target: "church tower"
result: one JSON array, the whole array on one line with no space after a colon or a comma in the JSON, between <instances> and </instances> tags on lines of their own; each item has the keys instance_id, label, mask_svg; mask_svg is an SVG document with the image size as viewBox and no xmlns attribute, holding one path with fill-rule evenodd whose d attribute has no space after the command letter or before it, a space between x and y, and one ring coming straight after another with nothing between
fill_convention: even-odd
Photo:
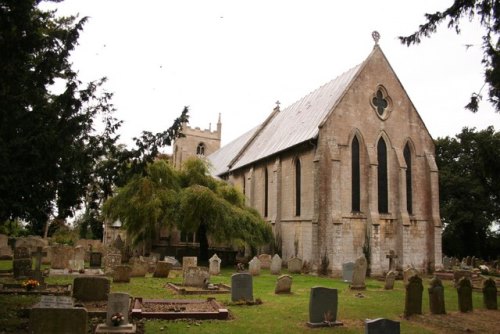
<instances>
[{"instance_id":1,"label":"church tower","mask_svg":"<svg viewBox=\"0 0 500 334\"><path fill-rule=\"evenodd\" d=\"M221 130L222 126L220 112L219 115L216 130L212 131L210 124L208 129L201 130L199 127L191 128L185 122L182 126L182 132L184 136L175 140L173 147L174 147L173 154L173 163L175 168L180 169L184 161L193 156L205 157L218 150L221 144Z\"/></svg>"}]
</instances>

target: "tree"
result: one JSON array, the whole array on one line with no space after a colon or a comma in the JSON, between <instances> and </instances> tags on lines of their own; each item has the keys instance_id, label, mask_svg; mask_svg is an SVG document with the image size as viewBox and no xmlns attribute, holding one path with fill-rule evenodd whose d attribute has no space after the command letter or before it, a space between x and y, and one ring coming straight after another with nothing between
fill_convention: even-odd
<instances>
[{"instance_id":1,"label":"tree","mask_svg":"<svg viewBox=\"0 0 500 334\"><path fill-rule=\"evenodd\" d=\"M496 112L500 112L500 8L500 0L454 0L453 4L443 12L438 12L431 14L425 14L426 20L414 34L404 37L399 37L400 41L408 46L414 44L419 44L423 37L427 37L436 32L437 27L444 21L448 20L447 28L454 28L458 35L460 32L460 22L465 17L471 19L478 18L480 23L485 29L485 33L482 39L483 58L482 61L484 68L485 84L488 84L488 92L489 100L495 108ZM481 98L481 91L472 94L470 101L465 107L473 112L478 112L478 103Z\"/></svg>"},{"instance_id":2,"label":"tree","mask_svg":"<svg viewBox=\"0 0 500 334\"><path fill-rule=\"evenodd\" d=\"M436 154L437 162L440 172L440 203L442 220L444 224L443 241L443 249L445 254L460 256L473 255L485 258L497 256L500 249L500 233L497 228L500 221L500 134L491 127L476 133L475 129L464 128L455 138L444 137L436 139Z\"/></svg>"}]
</instances>

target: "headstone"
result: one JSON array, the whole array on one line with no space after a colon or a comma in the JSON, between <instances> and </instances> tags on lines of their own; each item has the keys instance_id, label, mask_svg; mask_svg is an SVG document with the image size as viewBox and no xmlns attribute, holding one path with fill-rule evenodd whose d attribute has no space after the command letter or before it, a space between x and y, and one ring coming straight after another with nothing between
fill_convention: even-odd
<instances>
[{"instance_id":1,"label":"headstone","mask_svg":"<svg viewBox=\"0 0 500 334\"><path fill-rule=\"evenodd\" d=\"M183 284L185 286L199 287L203 287L207 285L209 282L210 278L209 269L206 267L188 267L184 275Z\"/></svg>"},{"instance_id":2,"label":"headstone","mask_svg":"<svg viewBox=\"0 0 500 334\"><path fill-rule=\"evenodd\" d=\"M13 275L15 279L23 279L31 277L32 273L32 261L28 247L17 247L14 249L13 270Z\"/></svg>"},{"instance_id":3,"label":"headstone","mask_svg":"<svg viewBox=\"0 0 500 334\"><path fill-rule=\"evenodd\" d=\"M233 302L244 301L248 301L253 302L253 279L251 274L245 273L236 273L231 276L231 301Z\"/></svg>"},{"instance_id":4,"label":"headstone","mask_svg":"<svg viewBox=\"0 0 500 334\"><path fill-rule=\"evenodd\" d=\"M275 254L272 259L270 269L271 274L274 275L280 275L281 273L282 264L282 260L278 254Z\"/></svg>"},{"instance_id":5,"label":"headstone","mask_svg":"<svg viewBox=\"0 0 500 334\"><path fill-rule=\"evenodd\" d=\"M294 257L289 260L288 261L288 271L291 273L301 273L302 267L302 261L300 258Z\"/></svg>"},{"instance_id":6,"label":"headstone","mask_svg":"<svg viewBox=\"0 0 500 334\"><path fill-rule=\"evenodd\" d=\"M466 265L471 267L472 265L472 257L468 256L465 258L465 261Z\"/></svg>"},{"instance_id":7,"label":"headstone","mask_svg":"<svg viewBox=\"0 0 500 334\"><path fill-rule=\"evenodd\" d=\"M430 287L428 288L429 296L430 310L431 314L446 314L445 308L444 289L443 285L440 279L435 276L430 282Z\"/></svg>"},{"instance_id":8,"label":"headstone","mask_svg":"<svg viewBox=\"0 0 500 334\"><path fill-rule=\"evenodd\" d=\"M398 257L395 252L394 250L390 250L388 255L387 253L386 258L390 259L389 260L389 271L397 269L396 268L395 261Z\"/></svg>"},{"instance_id":9,"label":"headstone","mask_svg":"<svg viewBox=\"0 0 500 334\"><path fill-rule=\"evenodd\" d=\"M89 257L89 266L92 268L100 268L102 264L102 253L98 252L90 252Z\"/></svg>"},{"instance_id":10,"label":"headstone","mask_svg":"<svg viewBox=\"0 0 500 334\"><path fill-rule=\"evenodd\" d=\"M73 282L73 292L72 294L75 299L81 301L98 301L107 300L110 292L110 282L109 278L104 277L92 276L84 276L80 277L76 277Z\"/></svg>"},{"instance_id":11,"label":"headstone","mask_svg":"<svg viewBox=\"0 0 500 334\"><path fill-rule=\"evenodd\" d=\"M0 260L9 260L13 258L13 255L11 247L8 244L8 236L3 234L0 234Z\"/></svg>"},{"instance_id":12,"label":"headstone","mask_svg":"<svg viewBox=\"0 0 500 334\"><path fill-rule=\"evenodd\" d=\"M408 283L410 278L414 276L419 274L417 270L415 268L411 267L406 269L403 272L403 277L404 285L406 286Z\"/></svg>"},{"instance_id":13,"label":"headstone","mask_svg":"<svg viewBox=\"0 0 500 334\"><path fill-rule=\"evenodd\" d=\"M366 288L365 283L367 264L366 258L364 256L360 256L355 262L353 274L352 282L350 286L351 289L360 290L362 290Z\"/></svg>"},{"instance_id":14,"label":"headstone","mask_svg":"<svg viewBox=\"0 0 500 334\"><path fill-rule=\"evenodd\" d=\"M271 255L267 254L260 254L258 257L258 258L260 262L260 268L263 269L270 269L272 259Z\"/></svg>"},{"instance_id":15,"label":"headstone","mask_svg":"<svg viewBox=\"0 0 500 334\"><path fill-rule=\"evenodd\" d=\"M116 283L129 283L130 281L131 274L132 268L128 265L119 265L114 267L113 272L113 282Z\"/></svg>"},{"instance_id":16,"label":"headstone","mask_svg":"<svg viewBox=\"0 0 500 334\"><path fill-rule=\"evenodd\" d=\"M44 278L41 271L42 257L47 254L43 252L43 248L42 247L38 247L36 252L32 252L31 255L34 257L35 261L35 268L32 273L31 277L35 279L39 282L42 283L44 282Z\"/></svg>"},{"instance_id":17,"label":"headstone","mask_svg":"<svg viewBox=\"0 0 500 334\"><path fill-rule=\"evenodd\" d=\"M497 295L497 291L496 282L492 278L488 278L483 282L483 286L482 288L484 305L486 309L493 310L497 310L498 308Z\"/></svg>"},{"instance_id":18,"label":"headstone","mask_svg":"<svg viewBox=\"0 0 500 334\"><path fill-rule=\"evenodd\" d=\"M66 245L56 245L52 247L51 269L69 269L69 261L74 258L74 248L70 246Z\"/></svg>"},{"instance_id":19,"label":"headstone","mask_svg":"<svg viewBox=\"0 0 500 334\"><path fill-rule=\"evenodd\" d=\"M79 261L85 261L85 255L86 251L84 247L82 246L76 246L74 249L74 255L73 259Z\"/></svg>"},{"instance_id":20,"label":"headstone","mask_svg":"<svg viewBox=\"0 0 500 334\"><path fill-rule=\"evenodd\" d=\"M69 259L69 264L68 268L73 271L79 271L84 269L84 261L83 259L79 260L71 259L70 261Z\"/></svg>"},{"instance_id":21,"label":"headstone","mask_svg":"<svg viewBox=\"0 0 500 334\"><path fill-rule=\"evenodd\" d=\"M249 271L252 276L255 276L260 275L261 265L261 261L256 257L254 257L249 263Z\"/></svg>"},{"instance_id":22,"label":"headstone","mask_svg":"<svg viewBox=\"0 0 500 334\"><path fill-rule=\"evenodd\" d=\"M68 333L77 334L87 334L88 327L88 321L87 310L84 308L75 308L71 297L65 296L41 296L41 301L30 310L30 333L37 334L45 334L49 333L54 334L64 334Z\"/></svg>"},{"instance_id":23,"label":"headstone","mask_svg":"<svg viewBox=\"0 0 500 334\"><path fill-rule=\"evenodd\" d=\"M292 279L293 281L292 276L288 275L282 275L277 278L275 290L275 294L287 294L291 293Z\"/></svg>"},{"instance_id":24,"label":"headstone","mask_svg":"<svg viewBox=\"0 0 500 334\"><path fill-rule=\"evenodd\" d=\"M158 261L156 264L155 271L154 269L153 277L160 278L167 278L169 274L170 270L172 266L170 263L163 261Z\"/></svg>"},{"instance_id":25,"label":"headstone","mask_svg":"<svg viewBox=\"0 0 500 334\"><path fill-rule=\"evenodd\" d=\"M183 257L182 260L182 267L183 273L190 267L197 267L197 257Z\"/></svg>"},{"instance_id":26,"label":"headstone","mask_svg":"<svg viewBox=\"0 0 500 334\"><path fill-rule=\"evenodd\" d=\"M382 318L372 320L368 319L365 321L365 334L400 334L400 322Z\"/></svg>"},{"instance_id":27,"label":"headstone","mask_svg":"<svg viewBox=\"0 0 500 334\"><path fill-rule=\"evenodd\" d=\"M148 263L139 259L140 258L134 258L131 264L131 271L130 276L133 277L145 277L148 272Z\"/></svg>"},{"instance_id":28,"label":"headstone","mask_svg":"<svg viewBox=\"0 0 500 334\"><path fill-rule=\"evenodd\" d=\"M384 289L387 290L392 290L394 287L395 280L396 276L396 272L392 271L389 271L386 276L385 281Z\"/></svg>"},{"instance_id":29,"label":"headstone","mask_svg":"<svg viewBox=\"0 0 500 334\"><path fill-rule=\"evenodd\" d=\"M472 272L468 270L456 270L453 272L454 280L454 284L456 288L458 285L459 280L464 277L471 279L472 277Z\"/></svg>"},{"instance_id":30,"label":"headstone","mask_svg":"<svg viewBox=\"0 0 500 334\"><path fill-rule=\"evenodd\" d=\"M310 327L318 327L327 326L339 325L343 324L337 321L338 301L338 290L324 287L311 287L309 306L309 322L306 324Z\"/></svg>"},{"instance_id":31,"label":"headstone","mask_svg":"<svg viewBox=\"0 0 500 334\"><path fill-rule=\"evenodd\" d=\"M343 263L342 268L342 279L344 282L351 283L352 281L355 264L354 262L346 262L348 263Z\"/></svg>"},{"instance_id":32,"label":"headstone","mask_svg":"<svg viewBox=\"0 0 500 334\"><path fill-rule=\"evenodd\" d=\"M458 298L458 304L460 312L467 313L465 312L470 312L473 310L472 297L472 284L470 279L466 277L462 277L458 282L457 288Z\"/></svg>"},{"instance_id":33,"label":"headstone","mask_svg":"<svg viewBox=\"0 0 500 334\"><path fill-rule=\"evenodd\" d=\"M446 270L451 270L452 268L452 259L448 257L444 256L446 257L443 257L443 268Z\"/></svg>"},{"instance_id":34,"label":"headstone","mask_svg":"<svg viewBox=\"0 0 500 334\"><path fill-rule=\"evenodd\" d=\"M172 264L172 267L181 267L181 265L179 261L174 257L169 256L165 256L164 259L164 261Z\"/></svg>"},{"instance_id":35,"label":"headstone","mask_svg":"<svg viewBox=\"0 0 500 334\"><path fill-rule=\"evenodd\" d=\"M108 247L104 248L103 262L104 270L105 274L109 274L112 273L114 267L121 264L122 255L120 250L113 247Z\"/></svg>"},{"instance_id":36,"label":"headstone","mask_svg":"<svg viewBox=\"0 0 500 334\"><path fill-rule=\"evenodd\" d=\"M422 294L423 290L422 279L417 275L410 277L406 286L405 305L404 316L408 317L414 314L422 314Z\"/></svg>"},{"instance_id":37,"label":"headstone","mask_svg":"<svg viewBox=\"0 0 500 334\"><path fill-rule=\"evenodd\" d=\"M209 260L209 271L210 275L219 275L220 272L221 260L217 255L218 254L214 254Z\"/></svg>"},{"instance_id":38,"label":"headstone","mask_svg":"<svg viewBox=\"0 0 500 334\"><path fill-rule=\"evenodd\" d=\"M112 333L136 333L136 326L129 323L130 295L126 293L110 293L108 299L106 317L106 323L98 325L95 332L96 334L113 332ZM119 316L121 320L119 322L115 322L116 316Z\"/></svg>"}]
</instances>

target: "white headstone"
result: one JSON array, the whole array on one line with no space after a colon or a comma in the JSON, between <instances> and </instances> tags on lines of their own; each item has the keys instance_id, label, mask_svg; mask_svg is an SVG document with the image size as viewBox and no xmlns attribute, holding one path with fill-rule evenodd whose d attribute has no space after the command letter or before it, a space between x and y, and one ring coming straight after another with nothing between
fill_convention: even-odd
<instances>
[{"instance_id":1,"label":"white headstone","mask_svg":"<svg viewBox=\"0 0 500 334\"><path fill-rule=\"evenodd\" d=\"M260 275L261 265L261 261L256 257L254 257L249 263L249 273L253 276L255 276Z\"/></svg>"},{"instance_id":2,"label":"white headstone","mask_svg":"<svg viewBox=\"0 0 500 334\"><path fill-rule=\"evenodd\" d=\"M220 273L221 259L216 255L218 254L214 254L209 260L209 273L212 275L217 275Z\"/></svg>"},{"instance_id":3,"label":"white headstone","mask_svg":"<svg viewBox=\"0 0 500 334\"><path fill-rule=\"evenodd\" d=\"M282 260L278 254L275 254L272 259L270 269L271 274L276 275L280 275L281 273L282 264Z\"/></svg>"}]
</instances>

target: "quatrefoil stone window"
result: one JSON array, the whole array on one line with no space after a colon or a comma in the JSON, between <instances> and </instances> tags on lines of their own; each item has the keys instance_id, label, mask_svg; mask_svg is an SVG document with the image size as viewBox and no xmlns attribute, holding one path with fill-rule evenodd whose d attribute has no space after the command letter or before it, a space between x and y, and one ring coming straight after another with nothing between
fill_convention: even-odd
<instances>
[{"instance_id":1,"label":"quatrefoil stone window","mask_svg":"<svg viewBox=\"0 0 500 334\"><path fill-rule=\"evenodd\" d=\"M374 108L376 112L378 117L384 120L388 118L392 103L392 102L386 91L384 87L378 86L376 90L372 97L371 102L372 107Z\"/></svg>"}]
</instances>

